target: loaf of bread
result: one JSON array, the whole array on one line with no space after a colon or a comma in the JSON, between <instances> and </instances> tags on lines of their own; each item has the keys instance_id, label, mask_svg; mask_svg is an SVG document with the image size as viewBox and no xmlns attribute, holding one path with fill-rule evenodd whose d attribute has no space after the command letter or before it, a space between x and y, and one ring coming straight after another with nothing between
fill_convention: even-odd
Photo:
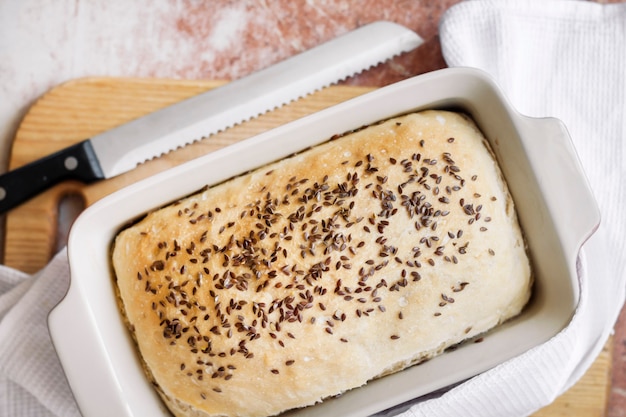
<instances>
[{"instance_id":1,"label":"loaf of bread","mask_svg":"<svg viewBox=\"0 0 626 417\"><path fill-rule=\"evenodd\" d=\"M177 416L268 416L313 404L425 360L466 339L477 336L520 313L529 298L532 285L531 267L511 196L487 142L472 120L459 112L423 111L388 120L331 139L320 145L212 187L153 212L121 231L114 242L112 258L121 309L136 343L147 374L170 411Z\"/></svg>"}]
</instances>

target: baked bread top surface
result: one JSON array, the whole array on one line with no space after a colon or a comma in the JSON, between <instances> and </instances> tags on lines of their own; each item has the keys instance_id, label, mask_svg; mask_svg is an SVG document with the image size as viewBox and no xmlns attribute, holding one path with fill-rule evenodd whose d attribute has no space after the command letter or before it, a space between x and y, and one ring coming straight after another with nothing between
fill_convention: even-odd
<instances>
[{"instance_id":1,"label":"baked bread top surface","mask_svg":"<svg viewBox=\"0 0 626 417\"><path fill-rule=\"evenodd\" d=\"M112 254L121 305L148 372L168 406L177 415L220 416L265 416L308 405L366 383L370 379L439 353L444 348L481 333L519 313L529 297L532 280L530 265L510 194L484 137L468 117L454 112L426 111L395 118L341 137L213 187L149 214L117 236Z\"/></svg>"}]
</instances>

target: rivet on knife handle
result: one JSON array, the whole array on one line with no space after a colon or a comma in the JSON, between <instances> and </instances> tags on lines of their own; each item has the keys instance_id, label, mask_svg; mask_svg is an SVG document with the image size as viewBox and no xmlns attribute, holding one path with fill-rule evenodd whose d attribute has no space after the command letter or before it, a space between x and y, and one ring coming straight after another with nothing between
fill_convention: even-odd
<instances>
[{"instance_id":1,"label":"rivet on knife handle","mask_svg":"<svg viewBox=\"0 0 626 417\"><path fill-rule=\"evenodd\" d=\"M95 156L89 139L74 145L63 149L55 153L11 171L0 176L0 213L4 213L46 189L64 180L76 179L86 183L105 178Z\"/></svg>"}]
</instances>

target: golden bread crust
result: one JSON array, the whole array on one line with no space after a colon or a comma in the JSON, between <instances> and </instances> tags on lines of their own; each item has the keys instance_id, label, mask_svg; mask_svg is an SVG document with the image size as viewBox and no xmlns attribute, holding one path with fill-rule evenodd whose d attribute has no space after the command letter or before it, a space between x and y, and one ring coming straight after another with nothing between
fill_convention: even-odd
<instances>
[{"instance_id":1,"label":"golden bread crust","mask_svg":"<svg viewBox=\"0 0 626 417\"><path fill-rule=\"evenodd\" d=\"M150 214L118 235L113 249L113 262L122 307L150 377L171 411L180 416L269 416L288 409L310 405L442 352L447 347L484 332L519 313L529 298L532 281L531 268L510 195L484 137L468 117L453 112L421 111L373 125L210 188Z\"/></svg>"}]
</instances>

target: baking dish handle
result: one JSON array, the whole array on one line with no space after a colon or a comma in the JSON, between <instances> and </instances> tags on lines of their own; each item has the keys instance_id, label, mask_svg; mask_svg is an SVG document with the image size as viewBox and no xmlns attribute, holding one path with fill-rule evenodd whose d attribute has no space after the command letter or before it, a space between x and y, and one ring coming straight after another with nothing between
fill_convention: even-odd
<instances>
[{"instance_id":1,"label":"baking dish handle","mask_svg":"<svg viewBox=\"0 0 626 417\"><path fill-rule=\"evenodd\" d=\"M582 245L595 231L598 227L600 222L600 212L594 195L568 131L563 122L555 118L534 118L522 116L521 121L523 134L530 139L526 150L536 176L536 180L544 195L546 204L557 232L560 236L565 254L576 257Z\"/></svg>"}]
</instances>

